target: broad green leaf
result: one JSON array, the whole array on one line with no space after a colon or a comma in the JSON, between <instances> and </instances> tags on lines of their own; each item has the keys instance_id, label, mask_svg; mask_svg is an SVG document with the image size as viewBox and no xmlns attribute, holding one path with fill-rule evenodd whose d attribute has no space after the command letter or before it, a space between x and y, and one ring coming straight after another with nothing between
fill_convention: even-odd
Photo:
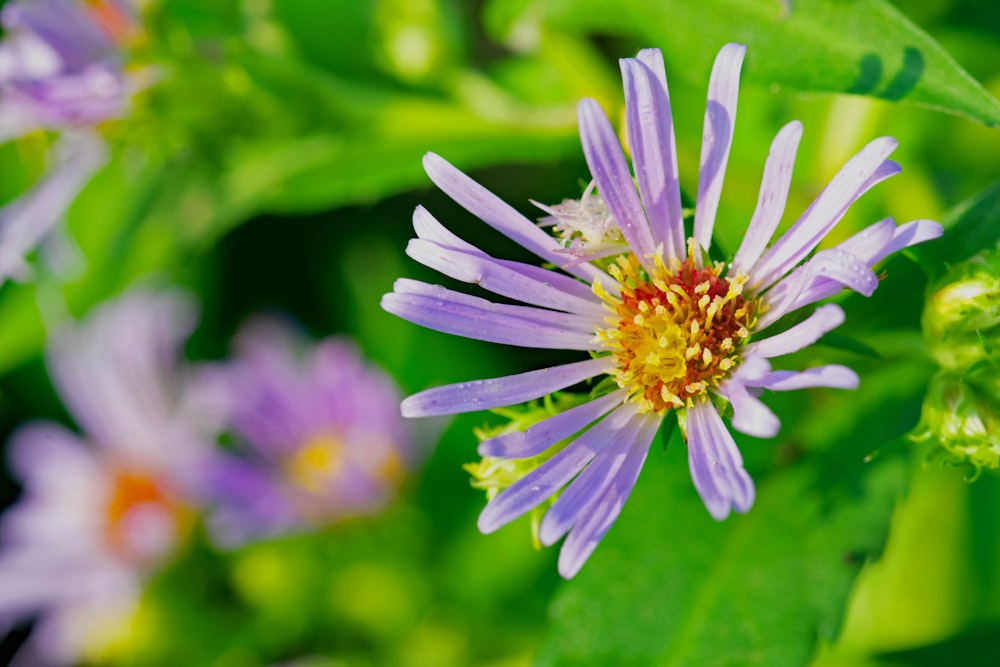
<instances>
[{"instance_id":1,"label":"broad green leaf","mask_svg":"<svg viewBox=\"0 0 1000 667\"><path fill-rule=\"evenodd\" d=\"M897 453L864 464L864 455L904 434L916 419L925 369L919 365L888 368L865 380L860 390L824 404L804 405L808 398L785 410L784 442L744 441L741 445L757 484L757 501L748 514L716 523L705 510L690 481L684 444L676 441L663 456L652 452L636 488L621 516L581 573L558 593L552 606L553 626L539 659L539 665L607 665L672 667L757 665L771 667L804 665L815 650L817 640L835 637L854 577L862 564L882 551L892 507L904 483L905 461ZM830 441L831 430L821 425L836 423L835 443ZM761 458L764 446L773 453Z\"/></svg>"},{"instance_id":2,"label":"broad green leaf","mask_svg":"<svg viewBox=\"0 0 1000 667\"><path fill-rule=\"evenodd\" d=\"M717 50L726 42L740 42L749 45L744 80L767 86L784 86L800 91L849 93L911 103L967 117L990 126L1000 125L1000 104L934 40L884 0L704 0L697 2L650 0L624 0L612 4L601 0L495 0L488 21L495 33L511 42L536 29L539 22L553 28L628 35L662 49L677 73L704 83Z\"/></svg>"},{"instance_id":3,"label":"broad green leaf","mask_svg":"<svg viewBox=\"0 0 1000 667\"><path fill-rule=\"evenodd\" d=\"M960 262L983 250L994 248L1000 240L1000 182L997 182L981 193L955 207L942 221L945 231L943 237L935 242L915 247L911 252L915 255L922 267L932 275L939 273L949 264Z\"/></svg>"}]
</instances>

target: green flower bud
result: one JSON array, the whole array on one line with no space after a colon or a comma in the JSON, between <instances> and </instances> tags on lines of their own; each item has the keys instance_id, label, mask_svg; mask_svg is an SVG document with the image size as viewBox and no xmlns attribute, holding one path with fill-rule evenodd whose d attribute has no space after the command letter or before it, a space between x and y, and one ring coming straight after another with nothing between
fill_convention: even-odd
<instances>
[{"instance_id":1,"label":"green flower bud","mask_svg":"<svg viewBox=\"0 0 1000 667\"><path fill-rule=\"evenodd\" d=\"M995 379L982 383L941 370L932 381L923 405L921 421L911 437L917 441L937 441L955 463L971 463L980 472L983 468L996 469L1000 464L1000 393Z\"/></svg>"},{"instance_id":2,"label":"green flower bud","mask_svg":"<svg viewBox=\"0 0 1000 667\"><path fill-rule=\"evenodd\" d=\"M923 331L932 355L943 368L961 373L978 363L993 359L1000 345L1000 253L995 249L980 254L952 268L944 278L931 289L922 318Z\"/></svg>"}]
</instances>

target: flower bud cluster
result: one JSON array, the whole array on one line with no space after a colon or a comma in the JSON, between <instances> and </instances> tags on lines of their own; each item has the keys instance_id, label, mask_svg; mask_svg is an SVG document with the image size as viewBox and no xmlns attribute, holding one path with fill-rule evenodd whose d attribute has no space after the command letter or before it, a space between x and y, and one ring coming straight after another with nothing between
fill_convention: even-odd
<instances>
[{"instance_id":1,"label":"flower bud cluster","mask_svg":"<svg viewBox=\"0 0 1000 667\"><path fill-rule=\"evenodd\" d=\"M917 441L936 440L952 459L973 465L978 471L1000 467L1000 321L1000 250L982 253L954 267L931 290L922 318L923 331L931 354L941 368L932 380L923 407L921 421L912 437Z\"/></svg>"}]
</instances>

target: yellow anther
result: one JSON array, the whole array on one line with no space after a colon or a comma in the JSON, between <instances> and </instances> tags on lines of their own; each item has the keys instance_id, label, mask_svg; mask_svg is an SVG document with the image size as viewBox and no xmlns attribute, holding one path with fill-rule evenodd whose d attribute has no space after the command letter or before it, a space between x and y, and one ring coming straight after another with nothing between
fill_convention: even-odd
<instances>
[{"instance_id":1,"label":"yellow anther","mask_svg":"<svg viewBox=\"0 0 1000 667\"><path fill-rule=\"evenodd\" d=\"M723 266L717 264L702 268L693 258L664 257L659 250L642 266L634 255L619 256L607 264L607 272L618 281L620 295L611 296L597 280L592 289L615 315L604 319L606 324L598 328L596 339L610 354L608 359L617 365L609 373L641 412L662 412L689 404L710 389L719 385L737 365L736 347L749 333L759 309L756 303L745 302L740 295L744 278L722 279Z\"/></svg>"}]
</instances>

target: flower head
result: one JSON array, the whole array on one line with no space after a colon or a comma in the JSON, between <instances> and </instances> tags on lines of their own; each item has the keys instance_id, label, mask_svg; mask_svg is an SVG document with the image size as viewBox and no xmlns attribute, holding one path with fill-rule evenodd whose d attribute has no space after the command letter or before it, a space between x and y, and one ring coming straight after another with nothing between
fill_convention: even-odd
<instances>
[{"instance_id":1,"label":"flower head","mask_svg":"<svg viewBox=\"0 0 1000 667\"><path fill-rule=\"evenodd\" d=\"M574 576L617 517L640 472L650 444L665 415L676 410L687 444L692 479L711 516L721 520L733 510L746 512L754 502L754 488L735 443L720 415L720 405L731 404L734 429L759 437L775 436L779 420L758 398L763 390L782 391L816 386L853 388L859 380L852 370L835 364L796 372L771 370L769 359L806 348L845 319L839 305L822 305L800 322L772 335L768 330L785 315L848 288L869 296L879 284L871 266L899 249L940 235L940 224L922 219L898 226L890 218L874 224L833 248L813 252L858 196L900 169L887 158L897 143L887 136L871 142L849 161L788 231L768 246L782 217L802 126L792 121L777 134L766 162L758 204L741 245L730 263L710 260L708 253L734 127L738 82L746 47L729 43L719 53L710 78L692 236L686 239L681 205L673 125L662 56L655 48L621 61L632 171L608 119L595 100L585 99L578 105L582 146L597 192L626 245L610 257L567 262L564 239L554 238L438 156L429 153L423 162L431 179L462 206L561 271L496 259L452 234L421 207L414 213L415 238L406 251L416 260L447 275L528 305L503 304L402 278L382 301L385 309L418 324L449 333L510 345L587 351L590 359L515 375L429 389L403 400L402 414L412 417L456 413L518 404L605 374L614 381L606 392L519 432L505 433L480 443L480 453L487 457L530 458L569 437L570 443L493 498L480 516L479 527L487 533L559 494L540 523L540 541L549 545L568 534L560 554L559 570L566 577Z\"/></svg>"},{"instance_id":2,"label":"flower head","mask_svg":"<svg viewBox=\"0 0 1000 667\"><path fill-rule=\"evenodd\" d=\"M191 523L199 500L196 474L212 444L201 432L211 421L186 401L185 383L177 371L178 351L195 321L192 305L179 294L136 291L98 308L85 322L58 333L49 349L46 362L60 395L84 434L78 435L50 422L28 425L15 434L11 443L12 469L24 486L23 498L6 512L0 525L0 627L24 617L39 617L28 651L43 663L68 664L77 662L95 647L108 623L127 618L136 603L144 577L173 555Z\"/></svg>"},{"instance_id":3,"label":"flower head","mask_svg":"<svg viewBox=\"0 0 1000 667\"><path fill-rule=\"evenodd\" d=\"M310 345L285 322L260 317L246 325L236 337L236 356L219 368L215 380L223 391L230 425L243 456L220 458L212 476L220 507L212 521L217 540L235 544L250 537L282 532L305 525L329 523L346 517L375 513L390 499L415 458L413 438L396 410L400 395L390 377L365 362L351 340L329 339Z\"/></svg>"},{"instance_id":4,"label":"flower head","mask_svg":"<svg viewBox=\"0 0 1000 667\"><path fill-rule=\"evenodd\" d=\"M0 140L6 140L36 129L63 129L69 127L92 127L103 121L119 116L123 111L132 87L123 69L122 46L139 31L133 4L118 0L15 0L6 4L0 14L0 23L8 34L0 44Z\"/></svg>"}]
</instances>

